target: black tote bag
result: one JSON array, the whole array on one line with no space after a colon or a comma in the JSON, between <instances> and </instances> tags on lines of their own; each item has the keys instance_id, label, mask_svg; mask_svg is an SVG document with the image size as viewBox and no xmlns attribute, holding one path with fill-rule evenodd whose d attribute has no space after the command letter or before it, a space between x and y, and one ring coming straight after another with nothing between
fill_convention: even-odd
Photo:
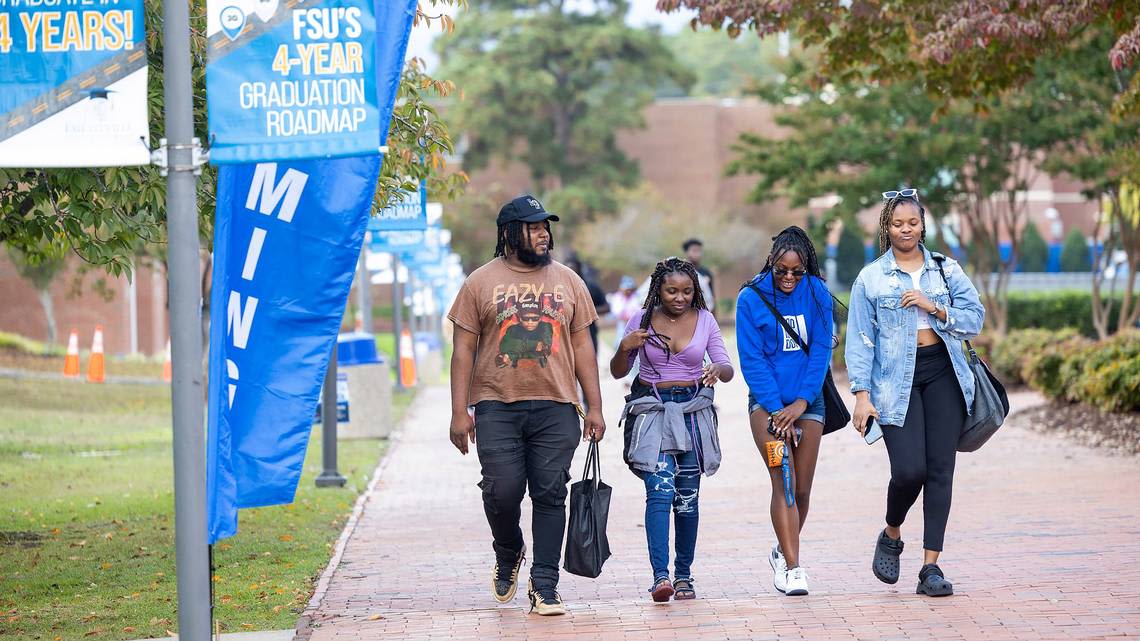
<instances>
[{"instance_id":1,"label":"black tote bag","mask_svg":"<svg viewBox=\"0 0 1140 641\"><path fill-rule=\"evenodd\" d=\"M604 563L611 555L606 532L612 488L600 481L600 465L597 442L591 438L582 479L571 485L568 526L563 567L569 573L594 579L600 575Z\"/></svg>"},{"instance_id":2,"label":"black tote bag","mask_svg":"<svg viewBox=\"0 0 1140 641\"><path fill-rule=\"evenodd\" d=\"M960 452L972 452L981 448L996 432L1003 424L1010 408L1007 392L1002 384L994 375L972 346L971 342L967 340L965 346L968 352L968 365L975 377L975 391L973 405L961 429L956 449ZM949 293L949 286L943 267L943 256L934 256L943 280ZM953 297L952 293L948 296L953 307Z\"/></svg>"},{"instance_id":3,"label":"black tote bag","mask_svg":"<svg viewBox=\"0 0 1140 641\"><path fill-rule=\"evenodd\" d=\"M825 406L823 434L828 434L844 428L851 420L851 416L841 395L834 382L831 368L829 364L821 391ZM753 283L749 281L748 286L756 293L788 334L803 350L806 355L810 353L809 347L774 306Z\"/></svg>"}]
</instances>

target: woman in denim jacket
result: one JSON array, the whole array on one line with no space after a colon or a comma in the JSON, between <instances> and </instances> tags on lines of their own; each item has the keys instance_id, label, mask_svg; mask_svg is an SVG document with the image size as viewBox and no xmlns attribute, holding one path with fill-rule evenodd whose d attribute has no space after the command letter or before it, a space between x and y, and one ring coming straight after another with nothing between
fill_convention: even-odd
<instances>
[{"instance_id":1,"label":"woman in denim jacket","mask_svg":"<svg viewBox=\"0 0 1140 641\"><path fill-rule=\"evenodd\" d=\"M937 564L950 508L957 439L974 396L974 379L961 343L978 335L985 315L975 288L956 261L928 251L922 243L925 239L925 211L914 189L884 192L885 203L880 216L879 244L882 255L862 270L852 287L845 353L851 388L857 399L852 422L862 434L873 416L882 425L891 467L884 528L877 540L872 568L876 577L891 585L899 579L899 558L903 548L900 527L921 490L924 510L924 560L916 593L944 597L954 591Z\"/></svg>"}]
</instances>

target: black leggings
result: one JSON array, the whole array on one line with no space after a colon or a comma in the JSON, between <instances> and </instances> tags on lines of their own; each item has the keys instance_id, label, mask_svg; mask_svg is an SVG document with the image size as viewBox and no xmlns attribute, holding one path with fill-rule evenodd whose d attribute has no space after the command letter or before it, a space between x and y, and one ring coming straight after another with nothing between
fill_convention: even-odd
<instances>
[{"instance_id":1,"label":"black leggings","mask_svg":"<svg viewBox=\"0 0 1140 641\"><path fill-rule=\"evenodd\" d=\"M902 427L888 427L883 430L891 466L891 477L887 494L886 523L893 527L901 527L908 511L922 490L924 517L924 549L941 552L950 508L957 442L966 414L964 399L945 344L918 347L908 410Z\"/></svg>"}]
</instances>

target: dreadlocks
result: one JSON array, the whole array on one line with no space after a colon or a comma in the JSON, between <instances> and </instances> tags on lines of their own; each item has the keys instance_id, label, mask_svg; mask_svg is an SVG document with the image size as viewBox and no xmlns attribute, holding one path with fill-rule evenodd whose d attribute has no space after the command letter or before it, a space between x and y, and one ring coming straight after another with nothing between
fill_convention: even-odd
<instances>
[{"instance_id":1,"label":"dreadlocks","mask_svg":"<svg viewBox=\"0 0 1140 641\"><path fill-rule=\"evenodd\" d=\"M884 253L890 246L889 230L893 214L899 205L905 203L911 204L918 209L922 226L920 237L920 242L925 244L926 225L925 220L925 209L916 196L903 196L899 195L886 201L880 214L879 225L879 254Z\"/></svg>"},{"instance_id":2,"label":"dreadlocks","mask_svg":"<svg viewBox=\"0 0 1140 641\"><path fill-rule=\"evenodd\" d=\"M821 272L817 255L814 244L803 229L794 225L786 228L774 237L772 250L761 271L761 275L770 272L775 263L787 252L795 252L799 257L808 273L822 280L824 278Z\"/></svg>"},{"instance_id":3,"label":"dreadlocks","mask_svg":"<svg viewBox=\"0 0 1140 641\"><path fill-rule=\"evenodd\" d=\"M653 310L661 303L660 290L666 278L671 274L681 274L689 277L693 283L694 293L691 307L701 310L707 310L708 308L703 296L698 274L692 263L676 257L670 257L662 261L658 262L651 278L648 295L643 307L647 311L643 316L641 322L641 329L648 329Z\"/></svg>"},{"instance_id":4,"label":"dreadlocks","mask_svg":"<svg viewBox=\"0 0 1140 641\"><path fill-rule=\"evenodd\" d=\"M497 244L495 250L494 257L506 257L508 248L511 253L517 254L526 249L528 244L524 236L527 223L517 220L497 226ZM554 238L549 221L543 221L550 239L547 251L552 251L555 245Z\"/></svg>"}]
</instances>

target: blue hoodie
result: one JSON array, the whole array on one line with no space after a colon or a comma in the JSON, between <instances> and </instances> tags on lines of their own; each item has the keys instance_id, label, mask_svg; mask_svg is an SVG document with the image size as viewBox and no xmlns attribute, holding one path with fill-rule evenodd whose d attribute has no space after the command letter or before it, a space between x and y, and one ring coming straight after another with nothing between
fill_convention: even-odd
<instances>
[{"instance_id":1,"label":"blue hoodie","mask_svg":"<svg viewBox=\"0 0 1140 641\"><path fill-rule=\"evenodd\" d=\"M736 331L741 370L753 397L770 413L781 409L801 398L810 405L819 396L830 361L833 344L832 299L825 283L815 276L806 275L790 294L786 294L773 285L772 274L759 275L751 281L780 312L808 345L810 356L790 337L768 307L751 287L746 286L739 292L736 310Z\"/></svg>"}]
</instances>

